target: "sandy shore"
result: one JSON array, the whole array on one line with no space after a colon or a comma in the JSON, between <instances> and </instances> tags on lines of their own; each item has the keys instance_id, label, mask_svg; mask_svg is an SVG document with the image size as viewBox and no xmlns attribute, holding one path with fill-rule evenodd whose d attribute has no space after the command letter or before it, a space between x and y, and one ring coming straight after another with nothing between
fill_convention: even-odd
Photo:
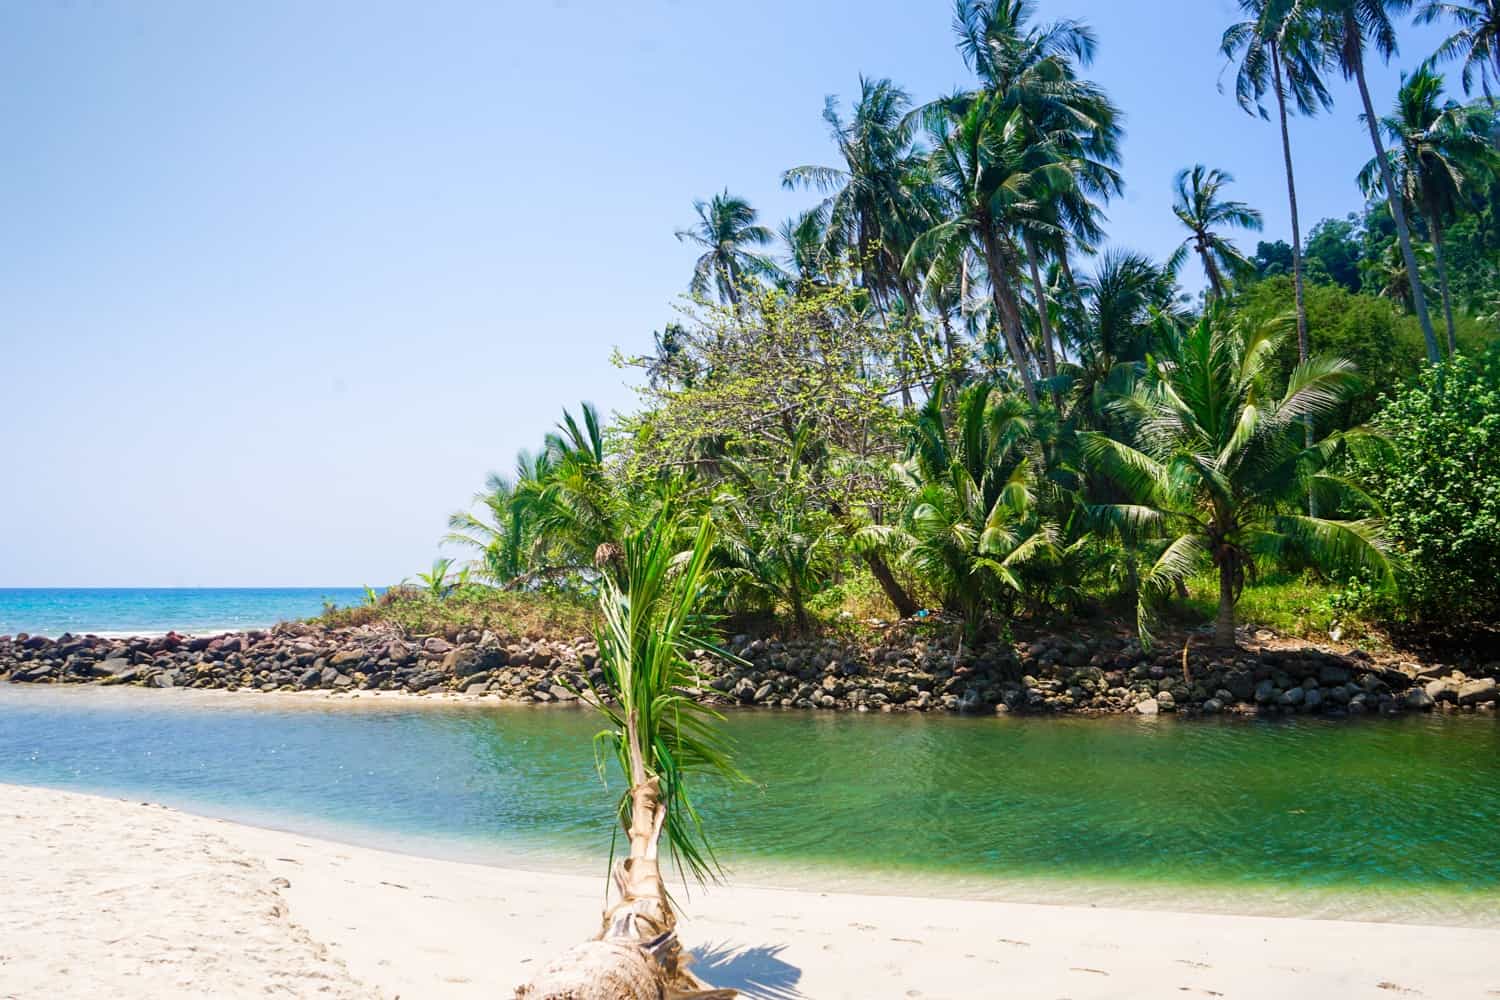
<instances>
[{"instance_id":1,"label":"sandy shore","mask_svg":"<svg viewBox=\"0 0 1500 1000\"><path fill-rule=\"evenodd\" d=\"M339 998L506 998L533 962L589 934L600 908L602 884L596 873L558 876L406 856L192 816L152 805L0 784L0 999L58 998L318 997ZM1239 998L1500 998L1500 931L1378 924L728 888L697 896L687 906L682 932L704 979L762 998L1067 998L1216 997Z\"/></svg>"}]
</instances>

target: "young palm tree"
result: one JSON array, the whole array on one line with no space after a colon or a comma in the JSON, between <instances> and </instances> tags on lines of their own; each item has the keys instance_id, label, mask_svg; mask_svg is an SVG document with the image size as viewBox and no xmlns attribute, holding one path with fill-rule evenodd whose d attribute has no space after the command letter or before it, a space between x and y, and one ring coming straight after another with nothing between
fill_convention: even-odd
<instances>
[{"instance_id":1,"label":"young palm tree","mask_svg":"<svg viewBox=\"0 0 1500 1000\"><path fill-rule=\"evenodd\" d=\"M985 615L1008 595L1023 591L1021 572L1026 565L1046 560L1053 554L1057 528L1042 517L1037 507L1031 460L1032 426L1026 404L1016 396L1002 396L990 384L978 383L959 392L955 401L947 399L943 387L929 399L916 420L907 472L916 490L901 535L904 563L940 595L944 608L963 619L967 638L973 639L983 626ZM951 420L944 410L951 405Z\"/></svg>"},{"instance_id":2,"label":"young palm tree","mask_svg":"<svg viewBox=\"0 0 1500 1000\"><path fill-rule=\"evenodd\" d=\"M1428 24L1445 17L1454 21L1458 29L1442 43L1434 57L1433 61L1462 60L1461 80L1465 94L1472 93L1474 78L1478 77L1481 89L1493 110L1498 106L1491 84L1500 85L1500 0L1462 0L1455 2L1428 0L1418 14L1417 23Z\"/></svg>"},{"instance_id":3,"label":"young palm tree","mask_svg":"<svg viewBox=\"0 0 1500 1000\"><path fill-rule=\"evenodd\" d=\"M1404 261L1410 274L1413 303L1426 343L1429 360L1433 365L1441 361L1441 353L1430 316L1400 190L1394 180L1380 133L1379 121L1372 102L1365 73L1365 49L1372 42L1383 59L1388 62L1398 51L1397 37L1390 16L1410 9L1413 0L1314 0L1321 10L1320 27L1329 53L1336 61L1346 77L1357 83L1368 128Z\"/></svg>"},{"instance_id":4,"label":"young palm tree","mask_svg":"<svg viewBox=\"0 0 1500 1000\"><path fill-rule=\"evenodd\" d=\"M706 586L713 536L710 521L704 519L688 552L680 551L681 528L669 519L659 517L621 542L624 588L606 576L599 600L604 623L597 635L603 679L592 700L608 727L596 737L596 747L611 751L628 783L616 811L629 843L628 856L613 866L612 881L619 898L605 913L597 936L545 965L533 980L515 992L520 1000L660 1000L664 997L704 1000L733 1000L734 990L710 990L688 971L662 874L662 846L685 873L707 882L720 874L707 833L690 795L690 783L699 776L743 780L732 764L730 748L714 727L723 718L682 691L706 683L690 654L696 649L718 650L697 610Z\"/></svg>"},{"instance_id":5,"label":"young palm tree","mask_svg":"<svg viewBox=\"0 0 1500 1000\"><path fill-rule=\"evenodd\" d=\"M1354 385L1353 365L1343 360L1315 357L1296 366L1279 400L1262 395L1262 375L1282 338L1273 329L1232 325L1223 306L1215 304L1186 334L1162 337L1139 384L1116 408L1132 429L1133 444L1094 431L1082 434L1083 454L1130 495L1134 502L1096 505L1095 514L1127 537L1153 536L1165 544L1153 565L1140 579L1140 628L1148 640L1150 606L1198 571L1214 566L1219 574L1219 603L1214 642L1224 648L1235 644L1235 606L1246 579L1259 564L1297 554L1326 567L1361 567L1389 577L1390 567L1379 521L1310 516L1297 510L1310 489L1318 492L1325 509L1336 510L1356 492L1328 470L1329 463L1357 432L1334 433L1312 448L1303 446L1294 430L1302 416L1331 413Z\"/></svg>"},{"instance_id":6,"label":"young palm tree","mask_svg":"<svg viewBox=\"0 0 1500 1000\"><path fill-rule=\"evenodd\" d=\"M1274 96L1278 114L1293 236L1293 279L1296 310L1299 359L1306 362L1309 354L1308 327L1304 282L1304 260L1288 118L1289 99L1303 116L1315 114L1319 107L1330 110L1333 102L1320 75L1323 59L1310 14L1301 0L1239 0L1241 9L1248 17L1227 29L1221 40L1221 52L1232 62L1239 59L1235 85L1236 100L1244 110L1270 118L1261 101L1268 91Z\"/></svg>"},{"instance_id":7,"label":"young palm tree","mask_svg":"<svg viewBox=\"0 0 1500 1000\"><path fill-rule=\"evenodd\" d=\"M592 567L607 575L619 566L617 559L624 503L606 470L603 435L597 411L590 403L581 406L582 423L566 410L556 430L546 436L546 451L551 471L534 498L536 546L544 546L558 562L557 570L588 573Z\"/></svg>"},{"instance_id":8,"label":"young palm tree","mask_svg":"<svg viewBox=\"0 0 1500 1000\"><path fill-rule=\"evenodd\" d=\"M1260 231L1264 225L1261 213L1242 202L1220 200L1220 192L1234 180L1231 174L1215 169L1211 170L1200 164L1178 173L1174 183L1176 195L1172 211L1191 233L1173 257L1173 270L1190 250L1199 256L1209 283L1210 297L1220 299L1227 289L1229 276L1254 268L1228 238L1217 231L1222 227Z\"/></svg>"},{"instance_id":9,"label":"young palm tree","mask_svg":"<svg viewBox=\"0 0 1500 1000\"><path fill-rule=\"evenodd\" d=\"M712 285L721 301L739 307L742 286L749 276L771 274L775 269L769 259L749 248L766 246L774 240L771 230L757 223L758 214L745 199L731 195L727 190L707 201L695 201L693 205L700 221L691 228L677 231L675 235L681 241L691 242L705 249L695 265L689 288L696 294L706 295Z\"/></svg>"},{"instance_id":10,"label":"young palm tree","mask_svg":"<svg viewBox=\"0 0 1500 1000\"><path fill-rule=\"evenodd\" d=\"M1457 350L1455 324L1443 243L1445 224L1456 212L1466 185L1474 175L1491 176L1496 159L1491 139L1495 121L1492 113L1442 99L1443 78L1424 67L1409 77L1404 77L1393 114L1382 120L1382 126L1394 145L1388 154L1388 171L1382 171L1374 160L1365 166L1358 179L1368 196L1383 192L1384 177L1394 176L1402 199L1423 214L1430 235L1445 317L1449 356Z\"/></svg>"}]
</instances>

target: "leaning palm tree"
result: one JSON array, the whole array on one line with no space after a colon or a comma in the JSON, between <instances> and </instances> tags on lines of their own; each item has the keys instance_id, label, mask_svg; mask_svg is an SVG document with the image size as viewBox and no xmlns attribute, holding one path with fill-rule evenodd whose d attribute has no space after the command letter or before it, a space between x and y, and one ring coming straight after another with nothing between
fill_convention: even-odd
<instances>
[{"instance_id":1,"label":"leaning palm tree","mask_svg":"<svg viewBox=\"0 0 1500 1000\"><path fill-rule=\"evenodd\" d=\"M1231 61L1238 60L1234 96L1244 111L1270 119L1262 101L1268 91L1273 94L1277 107L1293 237L1293 277L1299 359L1305 362L1310 352L1304 281L1304 260L1289 127L1289 100L1304 117L1332 107L1332 100L1320 75L1324 57L1313 31L1314 24L1302 0L1238 0L1246 19L1228 28L1221 39L1221 53Z\"/></svg>"},{"instance_id":2,"label":"leaning palm tree","mask_svg":"<svg viewBox=\"0 0 1500 1000\"><path fill-rule=\"evenodd\" d=\"M687 970L688 960L676 935L676 918L663 881L663 847L684 873L707 883L720 874L707 833L691 796L690 786L697 777L742 778L731 762L731 750L714 726L722 717L683 691L706 683L690 654L697 649L718 650L697 610L706 585L713 534L709 520L702 521L689 551L680 551L681 526L660 515L640 531L625 538L621 546L627 587L605 578L599 600L604 623L597 635L603 679L591 698L608 727L596 737L596 747L611 752L628 784L615 809L629 843L627 856L612 866L611 879L619 898L605 911L598 934L546 964L535 978L515 991L520 1000L732 1000L735 990L710 990Z\"/></svg>"},{"instance_id":3,"label":"leaning palm tree","mask_svg":"<svg viewBox=\"0 0 1500 1000\"><path fill-rule=\"evenodd\" d=\"M1428 24L1446 16L1458 27L1441 45L1433 57L1434 61L1462 60L1461 80L1465 94L1471 93L1476 75L1481 89L1492 109L1498 106L1491 85L1500 85L1500 0L1460 0L1456 2L1428 0L1418 14L1417 23Z\"/></svg>"},{"instance_id":4,"label":"leaning palm tree","mask_svg":"<svg viewBox=\"0 0 1500 1000\"><path fill-rule=\"evenodd\" d=\"M1207 277L1211 298L1220 299L1227 289L1230 275L1247 271L1253 267L1228 238L1220 232L1221 228L1235 227L1255 231L1263 229L1263 219L1259 211L1242 202L1219 199L1221 191L1234 180L1232 174L1200 165L1179 172L1175 179L1174 214L1191 233L1173 257L1171 266L1175 269L1190 250L1198 255Z\"/></svg>"},{"instance_id":5,"label":"leaning palm tree","mask_svg":"<svg viewBox=\"0 0 1500 1000\"><path fill-rule=\"evenodd\" d=\"M1246 580L1260 564L1296 554L1324 567L1355 567L1390 577L1391 569L1379 520L1311 516L1298 511L1299 502L1313 489L1327 511L1359 501L1357 490L1329 471L1330 462L1361 432L1333 433L1311 448L1300 443L1295 424L1304 416L1332 413L1356 382L1353 366L1343 359L1314 357L1296 366L1280 399L1263 395L1264 371L1275 355L1285 325L1253 327L1231 322L1223 304L1214 304L1186 334L1162 336L1138 385L1115 406L1131 430L1131 444L1099 432L1084 432L1080 446L1087 459L1125 491L1132 502L1095 505L1094 516L1128 538L1153 538L1160 554L1140 580L1139 627L1148 642L1151 608L1189 576L1212 567L1219 573L1219 601L1214 636L1219 647L1235 644L1235 606Z\"/></svg>"},{"instance_id":6,"label":"leaning palm tree","mask_svg":"<svg viewBox=\"0 0 1500 1000\"><path fill-rule=\"evenodd\" d=\"M1319 27L1328 53L1338 65L1347 79L1357 83L1364 110L1363 118L1368 128L1404 261L1410 273L1413 303L1426 343L1429 360L1434 365L1442 359L1419 274L1419 268L1400 190L1395 182L1380 133L1380 127L1370 94L1365 71L1365 50L1371 43L1386 62L1398 53L1397 36L1389 16L1409 10L1413 0L1313 0L1319 9Z\"/></svg>"},{"instance_id":7,"label":"leaning palm tree","mask_svg":"<svg viewBox=\"0 0 1500 1000\"><path fill-rule=\"evenodd\" d=\"M546 450L534 453L523 451L518 454L514 473L510 478L493 472L487 479L485 488L473 497L474 508L456 512L448 518L449 534L444 537L443 542L472 550L477 554L469 566L478 577L498 586L510 586L523 579L534 556L536 500L551 473L551 461Z\"/></svg>"},{"instance_id":8,"label":"leaning palm tree","mask_svg":"<svg viewBox=\"0 0 1500 1000\"><path fill-rule=\"evenodd\" d=\"M1403 80L1394 113L1382 120L1382 126L1394 145L1388 154L1388 171L1372 160L1358 176L1366 195L1384 194L1383 179L1392 175L1399 186L1401 198L1419 211L1427 224L1442 299L1449 355L1457 350L1455 323L1444 249L1444 226L1459 207L1464 190L1474 176L1487 177L1493 175L1496 158L1491 141L1495 120L1490 111L1442 100L1443 78L1424 67Z\"/></svg>"},{"instance_id":9,"label":"leaning palm tree","mask_svg":"<svg viewBox=\"0 0 1500 1000\"><path fill-rule=\"evenodd\" d=\"M694 201L698 221L692 228L679 230L675 234L679 240L693 243L705 250L695 264L689 289L697 295L706 295L712 286L722 301L738 309L743 285L749 276L774 273L774 266L769 259L750 248L767 246L773 239L772 231L757 222L758 214L745 199L732 195L727 190L706 201Z\"/></svg>"}]
</instances>

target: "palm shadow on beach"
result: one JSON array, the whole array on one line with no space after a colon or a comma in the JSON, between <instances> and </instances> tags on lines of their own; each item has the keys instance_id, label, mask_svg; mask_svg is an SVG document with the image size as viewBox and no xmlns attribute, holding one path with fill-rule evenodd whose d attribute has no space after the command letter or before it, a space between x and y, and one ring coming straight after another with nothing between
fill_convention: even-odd
<instances>
[{"instance_id":1,"label":"palm shadow on beach","mask_svg":"<svg viewBox=\"0 0 1500 1000\"><path fill-rule=\"evenodd\" d=\"M779 956L785 949L785 945L738 947L728 942L703 945L693 950L692 972L714 987L736 989L748 1000L809 1000L797 986L802 976L802 969L782 960Z\"/></svg>"}]
</instances>

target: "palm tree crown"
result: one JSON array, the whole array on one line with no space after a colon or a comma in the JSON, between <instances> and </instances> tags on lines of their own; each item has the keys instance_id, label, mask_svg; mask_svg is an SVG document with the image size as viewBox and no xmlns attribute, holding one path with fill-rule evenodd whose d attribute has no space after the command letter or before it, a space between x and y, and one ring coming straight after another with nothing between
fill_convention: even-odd
<instances>
[{"instance_id":1,"label":"palm tree crown","mask_svg":"<svg viewBox=\"0 0 1500 1000\"><path fill-rule=\"evenodd\" d=\"M757 222L758 214L745 199L732 195L727 190L706 201L698 200L693 204L699 220L693 228L676 231L677 239L700 245L704 250L695 265L689 288L696 294L705 295L712 285L722 302L738 306L741 286L748 276L774 273L774 265L764 256L748 248L766 246L772 242L773 235L769 229Z\"/></svg>"},{"instance_id":2,"label":"palm tree crown","mask_svg":"<svg viewBox=\"0 0 1500 1000\"><path fill-rule=\"evenodd\" d=\"M1461 81L1465 93L1471 93L1476 75L1483 93L1492 106L1497 103L1491 85L1500 84L1500 0L1468 0L1464 2L1444 2L1440 0L1429 0L1418 13L1418 23L1429 24L1443 17L1451 19L1457 26L1457 30L1443 42L1434 56L1435 60L1462 60Z\"/></svg>"},{"instance_id":3,"label":"palm tree crown","mask_svg":"<svg viewBox=\"0 0 1500 1000\"><path fill-rule=\"evenodd\" d=\"M1242 273L1252 265L1219 230L1230 226L1259 232L1263 225L1261 213L1243 202L1220 199L1219 195L1234 179L1229 173L1199 165L1179 172L1175 179L1174 214L1191 233L1174 256L1173 265L1180 264L1182 258L1190 249L1197 254L1202 262L1212 295L1216 298L1222 296L1228 284L1226 274Z\"/></svg>"}]
</instances>

